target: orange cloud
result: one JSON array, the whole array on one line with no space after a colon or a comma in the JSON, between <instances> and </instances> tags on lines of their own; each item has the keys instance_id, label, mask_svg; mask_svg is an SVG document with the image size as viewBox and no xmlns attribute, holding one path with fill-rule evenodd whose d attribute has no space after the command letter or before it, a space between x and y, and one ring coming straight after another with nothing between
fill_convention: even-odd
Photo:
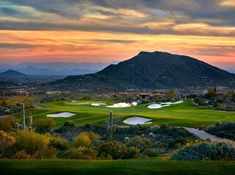
<instances>
[{"instance_id":1,"label":"orange cloud","mask_svg":"<svg viewBox=\"0 0 235 175\"><path fill-rule=\"evenodd\" d=\"M152 51L159 50L189 55L193 56L207 62L235 62L234 57L235 37L203 36L193 36L187 35L183 36L175 35L149 35L127 34L119 34L100 32L63 31L11 31L0 31L0 35L1 39L0 44L0 52L1 50L0 60L3 62L42 61L74 61L78 62L85 61L93 62L120 61L129 58L134 55L143 50L148 51Z\"/></svg>"}]
</instances>

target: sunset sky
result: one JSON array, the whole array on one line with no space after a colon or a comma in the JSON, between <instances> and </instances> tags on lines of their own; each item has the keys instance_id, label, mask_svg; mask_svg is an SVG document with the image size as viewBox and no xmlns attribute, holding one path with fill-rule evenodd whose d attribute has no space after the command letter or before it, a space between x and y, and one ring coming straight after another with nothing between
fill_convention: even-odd
<instances>
[{"instance_id":1,"label":"sunset sky","mask_svg":"<svg viewBox=\"0 0 235 175\"><path fill-rule=\"evenodd\" d=\"M135 55L142 50L147 51L154 51L158 50L181 54L189 55L213 64L235 66L235 0L0 0L0 63L18 63L27 61L38 62L53 62L57 61L72 62L109 62L125 60Z\"/></svg>"}]
</instances>

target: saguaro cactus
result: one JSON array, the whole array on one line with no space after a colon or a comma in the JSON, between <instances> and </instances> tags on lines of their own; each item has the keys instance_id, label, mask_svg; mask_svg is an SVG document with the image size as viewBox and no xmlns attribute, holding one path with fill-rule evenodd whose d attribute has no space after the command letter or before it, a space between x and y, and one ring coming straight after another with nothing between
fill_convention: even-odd
<instances>
[{"instance_id":1,"label":"saguaro cactus","mask_svg":"<svg viewBox=\"0 0 235 175\"><path fill-rule=\"evenodd\" d=\"M21 126L24 131L26 129L25 120L25 107L23 102L21 105L22 109L21 118Z\"/></svg>"},{"instance_id":2,"label":"saguaro cactus","mask_svg":"<svg viewBox=\"0 0 235 175\"><path fill-rule=\"evenodd\" d=\"M32 127L33 122L32 115L28 117L28 130L31 131L32 131L33 128Z\"/></svg>"},{"instance_id":3,"label":"saguaro cactus","mask_svg":"<svg viewBox=\"0 0 235 175\"><path fill-rule=\"evenodd\" d=\"M116 126L113 121L113 116L111 111L109 117L109 118L106 122L107 132L109 136L110 141L114 140L113 139L113 133L116 129Z\"/></svg>"}]
</instances>

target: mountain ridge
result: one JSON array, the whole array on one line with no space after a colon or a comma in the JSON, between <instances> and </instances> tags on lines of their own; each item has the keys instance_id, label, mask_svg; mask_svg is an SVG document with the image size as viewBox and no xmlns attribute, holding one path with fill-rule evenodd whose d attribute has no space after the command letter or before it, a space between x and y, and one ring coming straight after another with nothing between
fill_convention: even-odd
<instances>
[{"instance_id":1,"label":"mountain ridge","mask_svg":"<svg viewBox=\"0 0 235 175\"><path fill-rule=\"evenodd\" d=\"M82 76L69 76L62 80L55 82L54 81L54 85L59 86L68 84L72 87L88 89L100 89L104 88L119 89L125 89L132 88L145 89L168 88L179 88L194 87L198 86L202 87L217 86L235 86L235 75L192 57L187 56L183 55L178 55L165 52L156 51L154 52L146 52L142 51L140 53L128 60L123 61L117 64L112 64L100 71L95 74L90 74Z\"/></svg>"},{"instance_id":2,"label":"mountain ridge","mask_svg":"<svg viewBox=\"0 0 235 175\"><path fill-rule=\"evenodd\" d=\"M10 69L6 71L0 73L0 76L11 77L18 77L27 76L27 75L21 72L14 70Z\"/></svg>"}]
</instances>

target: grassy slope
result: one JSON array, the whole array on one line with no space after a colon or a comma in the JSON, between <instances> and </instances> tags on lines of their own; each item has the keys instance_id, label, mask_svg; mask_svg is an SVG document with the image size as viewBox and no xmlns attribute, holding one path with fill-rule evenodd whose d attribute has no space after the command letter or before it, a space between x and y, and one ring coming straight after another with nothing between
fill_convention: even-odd
<instances>
[{"instance_id":1,"label":"grassy slope","mask_svg":"<svg viewBox=\"0 0 235 175\"><path fill-rule=\"evenodd\" d=\"M4 161L0 161L0 169L1 175L11 174L15 174L19 175L24 174L44 174L42 175L51 174L57 174L55 175L66 174L70 175L77 174L85 174L116 175L143 175L150 174L173 175L213 175L230 175L234 174L235 170L235 162L226 162L196 161L172 161L150 160L128 160L106 161L90 161L68 160L35 160L31 161L23 160L6 160Z\"/></svg>"},{"instance_id":2,"label":"grassy slope","mask_svg":"<svg viewBox=\"0 0 235 175\"><path fill-rule=\"evenodd\" d=\"M80 125L89 123L102 124L106 121L110 110L114 112L114 116L119 124L122 124L122 120L130 116L140 116L149 117L153 119L153 124L161 124L165 123L183 126L199 126L211 124L220 121L235 121L235 112L227 112L202 108L193 106L189 101L182 104L172 106L159 109L147 109L148 104L139 105L135 107L125 108L116 108L98 107L94 107L90 105L93 102L89 101L84 101L75 103L69 102L60 102L46 103L42 105L46 108L44 109L34 109L26 112L33 114L34 119L42 118L46 117L47 114L59 112L72 112L78 115L68 119L70 120L74 120ZM69 118L56 118L57 125L61 124Z\"/></svg>"}]
</instances>

